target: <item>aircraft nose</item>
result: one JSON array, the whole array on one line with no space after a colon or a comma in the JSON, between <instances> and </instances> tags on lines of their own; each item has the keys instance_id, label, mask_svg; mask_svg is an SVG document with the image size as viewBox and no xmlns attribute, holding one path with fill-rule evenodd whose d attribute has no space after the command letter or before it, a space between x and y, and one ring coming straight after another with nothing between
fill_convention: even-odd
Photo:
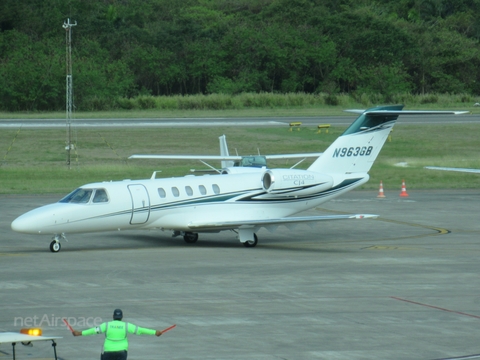
<instances>
[{"instance_id":1,"label":"aircraft nose","mask_svg":"<svg viewBox=\"0 0 480 360\"><path fill-rule=\"evenodd\" d=\"M46 205L32 210L20 216L14 220L11 224L12 230L17 232L31 234L41 234L48 226L52 225L52 221L54 213L55 213L56 205L52 204L50 205Z\"/></svg>"},{"instance_id":2,"label":"aircraft nose","mask_svg":"<svg viewBox=\"0 0 480 360\"><path fill-rule=\"evenodd\" d=\"M11 224L12 231L29 234L36 234L64 232L64 228L60 229L57 227L65 223L63 215L69 211L68 206L66 208L64 204L55 203L53 204L45 205L41 207L31 210L15 219Z\"/></svg>"},{"instance_id":3,"label":"aircraft nose","mask_svg":"<svg viewBox=\"0 0 480 360\"><path fill-rule=\"evenodd\" d=\"M40 233L40 231L35 231L33 225L34 223L30 217L26 214L24 214L15 219L11 224L11 229L16 232L25 233Z\"/></svg>"}]
</instances>

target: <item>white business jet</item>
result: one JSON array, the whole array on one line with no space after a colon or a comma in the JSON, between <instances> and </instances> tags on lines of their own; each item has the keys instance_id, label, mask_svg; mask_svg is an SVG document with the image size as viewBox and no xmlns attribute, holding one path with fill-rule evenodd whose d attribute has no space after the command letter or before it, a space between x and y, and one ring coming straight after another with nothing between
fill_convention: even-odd
<instances>
[{"instance_id":1,"label":"white business jet","mask_svg":"<svg viewBox=\"0 0 480 360\"><path fill-rule=\"evenodd\" d=\"M197 242L198 233L208 233L229 230L236 233L241 243L248 247L256 246L258 239L256 233L261 227L274 231L278 226L316 221L373 218L378 216L366 214L311 216L291 216L303 211L314 208L367 182L369 178L368 172L376 159L399 115L440 114L462 114L468 112L442 111L402 111L403 105L377 107L366 110L352 110L360 115L332 145L305 170L295 169L265 169L260 172L248 172L236 174L223 174L156 179L155 171L150 179L101 182L84 185L54 204L46 205L23 214L13 221L11 226L14 231L30 234L54 234L49 250L57 253L60 249L60 240L65 239L65 234L134 229L155 229L172 231L174 235L182 235L187 243Z\"/></svg>"}]
</instances>

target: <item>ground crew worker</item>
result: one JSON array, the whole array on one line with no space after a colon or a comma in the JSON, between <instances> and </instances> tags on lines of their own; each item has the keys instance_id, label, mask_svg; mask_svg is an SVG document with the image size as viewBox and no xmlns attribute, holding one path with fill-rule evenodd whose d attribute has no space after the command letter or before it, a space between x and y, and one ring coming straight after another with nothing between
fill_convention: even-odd
<instances>
[{"instance_id":1,"label":"ground crew worker","mask_svg":"<svg viewBox=\"0 0 480 360\"><path fill-rule=\"evenodd\" d=\"M105 339L103 353L101 356L101 360L127 360L128 342L127 337L129 333L139 335L145 334L158 336L162 335L162 331L144 328L135 325L131 323L121 321L123 317L123 313L121 309L115 309L113 315L113 321L103 323L99 326L81 331L73 330L72 334L75 336L85 336L105 333Z\"/></svg>"}]
</instances>

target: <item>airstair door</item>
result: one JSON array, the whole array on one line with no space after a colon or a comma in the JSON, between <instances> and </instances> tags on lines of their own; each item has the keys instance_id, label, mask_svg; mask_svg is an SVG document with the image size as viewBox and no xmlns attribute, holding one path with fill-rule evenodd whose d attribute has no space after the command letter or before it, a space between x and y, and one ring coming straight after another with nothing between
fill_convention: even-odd
<instances>
[{"instance_id":1,"label":"airstair door","mask_svg":"<svg viewBox=\"0 0 480 360\"><path fill-rule=\"evenodd\" d=\"M146 223L148 221L150 213L150 202L148 192L144 185L137 184L135 185L127 185L131 196L132 202L132 214L130 224L134 225Z\"/></svg>"}]
</instances>

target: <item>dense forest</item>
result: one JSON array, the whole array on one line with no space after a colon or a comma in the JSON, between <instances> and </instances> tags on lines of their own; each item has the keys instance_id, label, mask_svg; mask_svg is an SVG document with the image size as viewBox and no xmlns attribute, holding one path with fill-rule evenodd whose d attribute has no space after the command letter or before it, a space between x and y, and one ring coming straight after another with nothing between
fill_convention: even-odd
<instances>
[{"instance_id":1,"label":"dense forest","mask_svg":"<svg viewBox=\"0 0 480 360\"><path fill-rule=\"evenodd\" d=\"M442 93L475 95L480 93L480 0L174 0L0 0L0 111L60 110L65 108L65 82L66 32L62 26L68 17L79 25L72 28L73 82L77 110L106 109L118 107L121 99L143 96L161 96L203 94L277 93L338 94L382 94L386 102L395 93L426 94Z\"/></svg>"}]
</instances>

